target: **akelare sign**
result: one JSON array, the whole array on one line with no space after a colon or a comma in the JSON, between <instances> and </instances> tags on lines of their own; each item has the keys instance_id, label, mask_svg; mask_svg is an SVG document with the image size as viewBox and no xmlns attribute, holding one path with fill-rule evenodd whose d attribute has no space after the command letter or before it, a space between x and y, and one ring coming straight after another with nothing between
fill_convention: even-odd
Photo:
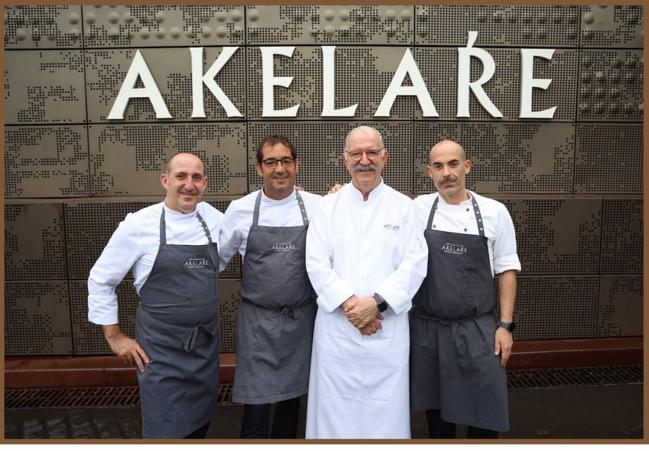
<instances>
[{"instance_id":1,"label":"akelare sign","mask_svg":"<svg viewBox=\"0 0 649 451\"><path fill-rule=\"evenodd\" d=\"M482 106L492 117L499 118L502 114L484 91L483 86L493 77L496 68L494 59L486 50L473 47L479 32L469 31L467 46L458 48L457 99L457 118L470 118L469 102L471 92ZM404 54L373 117L389 117L392 106L398 96L411 96L417 99L424 117L439 117L436 108L410 49L405 49ZM122 120L129 101L133 98L147 98L153 106L157 119L172 119L166 103L141 53L137 50L107 119L112 120ZM225 47L207 71L203 74L203 47L190 47L193 103L192 118L205 118L203 91L204 84L223 107L228 117L242 117L241 113L215 81L216 76L240 47ZM289 88L294 77L275 77L274 72L275 56L292 57L295 46L271 46L260 48L262 60L262 118L296 117L301 104L294 105L289 108L277 110L274 105L275 87ZM557 106L540 111L532 111L532 97L535 90L547 90L552 79L533 79L534 58L551 60L555 49L521 48L520 93L520 103L519 118L552 119ZM335 46L321 46L323 90L321 117L353 117L358 104L341 107L335 106ZM482 75L475 81L469 80L472 57L482 62ZM139 77L144 87L135 87ZM410 85L404 85L407 76L410 80Z\"/></svg>"}]
</instances>

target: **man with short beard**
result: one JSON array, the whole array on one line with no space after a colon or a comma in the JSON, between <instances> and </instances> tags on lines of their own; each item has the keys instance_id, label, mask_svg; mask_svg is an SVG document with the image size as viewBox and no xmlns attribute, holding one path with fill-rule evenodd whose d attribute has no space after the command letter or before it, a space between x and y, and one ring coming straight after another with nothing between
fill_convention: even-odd
<instances>
[{"instance_id":1,"label":"man with short beard","mask_svg":"<svg viewBox=\"0 0 649 451\"><path fill-rule=\"evenodd\" d=\"M167 193L164 201L127 215L112 236L108 244L91 270L88 282L88 317L91 322L102 325L102 331L112 351L126 362L137 365L144 438L205 438L217 404L219 369L218 249L216 244L223 214L201 199L208 181L200 158L188 153L178 153L170 159L159 180ZM123 333L118 323L118 307L115 289L132 267L135 288L140 298L136 316L136 335L135 340Z\"/></svg>"},{"instance_id":2,"label":"man with short beard","mask_svg":"<svg viewBox=\"0 0 649 451\"><path fill-rule=\"evenodd\" d=\"M384 184L380 174L389 157L381 135L375 128L364 126L351 130L345 140L343 159L353 181L335 193L324 197L311 222L307 237L307 271L317 295L318 310L315 323L307 415L306 438L410 438L408 374L409 331L407 314L411 306L411 300L425 276L427 251L422 232L417 229L410 209L411 199Z\"/></svg>"}]
</instances>

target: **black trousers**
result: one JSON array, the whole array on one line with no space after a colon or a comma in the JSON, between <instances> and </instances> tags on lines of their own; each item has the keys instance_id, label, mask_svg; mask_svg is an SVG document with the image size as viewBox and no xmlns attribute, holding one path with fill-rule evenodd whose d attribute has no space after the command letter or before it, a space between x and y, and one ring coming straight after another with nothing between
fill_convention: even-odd
<instances>
[{"instance_id":1,"label":"black trousers","mask_svg":"<svg viewBox=\"0 0 649 451\"><path fill-rule=\"evenodd\" d=\"M300 397L277 402L273 418L271 431L269 436L270 410L271 404L261 404L257 405L245 404L241 432L241 438L281 438L292 439L296 438L299 417L300 405Z\"/></svg>"},{"instance_id":2,"label":"black trousers","mask_svg":"<svg viewBox=\"0 0 649 451\"><path fill-rule=\"evenodd\" d=\"M185 439L205 439L209 428L210 423L208 421L208 423L186 436Z\"/></svg>"},{"instance_id":3,"label":"black trousers","mask_svg":"<svg viewBox=\"0 0 649 451\"><path fill-rule=\"evenodd\" d=\"M441 419L441 414L440 410L432 409L426 411L427 420L429 432L429 438L448 439L452 439L456 438L456 424L447 422ZM498 439L498 432L496 431L480 428L472 426L468 426L467 433L467 438L472 439Z\"/></svg>"}]
</instances>

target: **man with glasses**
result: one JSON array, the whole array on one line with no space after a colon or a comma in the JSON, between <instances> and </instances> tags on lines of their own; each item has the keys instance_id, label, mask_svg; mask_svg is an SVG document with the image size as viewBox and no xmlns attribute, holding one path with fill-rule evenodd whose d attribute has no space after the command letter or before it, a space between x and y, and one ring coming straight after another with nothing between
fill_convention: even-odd
<instances>
[{"instance_id":1,"label":"man with glasses","mask_svg":"<svg viewBox=\"0 0 649 451\"><path fill-rule=\"evenodd\" d=\"M317 295L318 309L314 333L306 432L307 438L410 438L409 389L409 334L408 315L413 297L426 274L427 249L421 229L416 228L411 208L411 199L384 184L380 173L389 159L381 134L374 128L363 126L352 130L346 137L343 158L353 181L338 191L323 198L311 222L307 237L307 271Z\"/></svg>"},{"instance_id":2,"label":"man with glasses","mask_svg":"<svg viewBox=\"0 0 649 451\"><path fill-rule=\"evenodd\" d=\"M236 368L233 392L233 401L245 404L240 438L296 438L301 396L307 392L312 338L316 306L305 266L305 246L309 218L321 196L294 189L299 166L296 149L288 139L281 135L270 135L263 138L257 149L256 171L263 179L263 188L231 203L226 211L219 239L222 271L237 250L244 260L241 287L241 302L238 310ZM270 433L269 428L271 403L277 403Z\"/></svg>"}]
</instances>

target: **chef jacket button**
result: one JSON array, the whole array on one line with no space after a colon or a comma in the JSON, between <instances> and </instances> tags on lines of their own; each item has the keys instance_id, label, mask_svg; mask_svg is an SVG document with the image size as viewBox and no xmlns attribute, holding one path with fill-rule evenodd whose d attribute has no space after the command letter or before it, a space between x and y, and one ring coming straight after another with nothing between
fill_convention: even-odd
<instances>
[{"instance_id":1,"label":"chef jacket button","mask_svg":"<svg viewBox=\"0 0 649 451\"><path fill-rule=\"evenodd\" d=\"M433 228L436 228L436 226L437 225L433 224Z\"/></svg>"},{"instance_id":2,"label":"chef jacket button","mask_svg":"<svg viewBox=\"0 0 649 451\"><path fill-rule=\"evenodd\" d=\"M466 208L467 213L469 210L469 208Z\"/></svg>"},{"instance_id":3,"label":"chef jacket button","mask_svg":"<svg viewBox=\"0 0 649 451\"><path fill-rule=\"evenodd\" d=\"M464 228L464 232L467 232L467 228Z\"/></svg>"}]
</instances>

